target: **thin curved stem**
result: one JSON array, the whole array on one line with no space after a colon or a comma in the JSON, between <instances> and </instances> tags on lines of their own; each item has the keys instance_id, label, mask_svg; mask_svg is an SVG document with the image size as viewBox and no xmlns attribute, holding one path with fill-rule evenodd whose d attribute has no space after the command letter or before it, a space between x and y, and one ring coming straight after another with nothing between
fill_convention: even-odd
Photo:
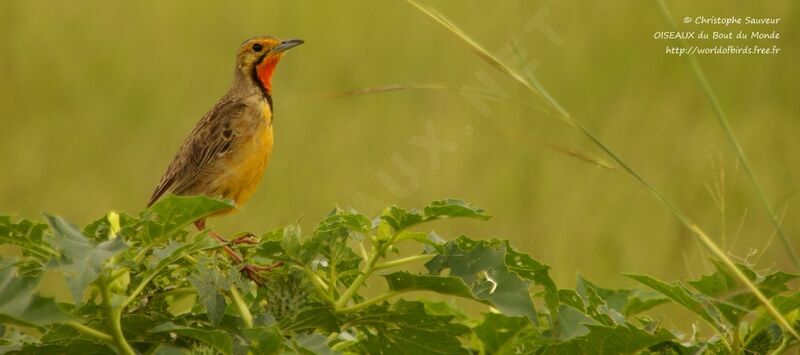
<instances>
[{"instance_id":1,"label":"thin curved stem","mask_svg":"<svg viewBox=\"0 0 800 355\"><path fill-rule=\"evenodd\" d=\"M100 281L99 284L101 291L102 302L108 319L109 326L112 332L113 343L119 352L126 355L135 355L135 352L128 343L124 337L121 325L121 313L122 307L114 308L111 303L111 295L106 278L103 276Z\"/></svg>"},{"instance_id":2,"label":"thin curved stem","mask_svg":"<svg viewBox=\"0 0 800 355\"><path fill-rule=\"evenodd\" d=\"M114 338L108 334L93 328L80 323L76 321L68 321L64 324L74 329L92 337L97 339L111 343L114 343Z\"/></svg>"},{"instance_id":3,"label":"thin curved stem","mask_svg":"<svg viewBox=\"0 0 800 355\"><path fill-rule=\"evenodd\" d=\"M340 309L336 312L341 313L349 313L354 312L384 301L391 298L410 291L411 290L405 290L403 291L391 291L384 294L362 302L352 306Z\"/></svg>"},{"instance_id":4,"label":"thin curved stem","mask_svg":"<svg viewBox=\"0 0 800 355\"><path fill-rule=\"evenodd\" d=\"M234 284L230 289L231 298L233 299L235 307L241 318L246 328L253 328L253 317L248 307L238 289Z\"/></svg>"},{"instance_id":5,"label":"thin curved stem","mask_svg":"<svg viewBox=\"0 0 800 355\"><path fill-rule=\"evenodd\" d=\"M400 266L410 263L418 261L423 261L429 259L437 255L435 254L422 254L408 257L394 260L382 263L376 264L372 271L375 271Z\"/></svg>"}]
</instances>

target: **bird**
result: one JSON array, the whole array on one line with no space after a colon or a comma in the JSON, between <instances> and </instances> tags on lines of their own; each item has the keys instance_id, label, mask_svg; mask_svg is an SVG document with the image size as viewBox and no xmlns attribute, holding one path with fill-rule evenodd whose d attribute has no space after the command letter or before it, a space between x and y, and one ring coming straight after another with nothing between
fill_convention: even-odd
<instances>
[{"instance_id":1,"label":"bird","mask_svg":"<svg viewBox=\"0 0 800 355\"><path fill-rule=\"evenodd\" d=\"M259 36L244 41L236 53L236 64L230 88L198 122L180 147L154 191L147 205L151 206L163 196L169 194L182 196L201 195L229 200L238 208L251 197L260 181L270 160L273 146L273 105L271 80L277 65L286 51L304 43L301 39L281 40L272 36ZM208 231L210 235L222 243L227 254L238 264L243 264L242 272L255 282L260 283L259 272L270 268L244 264L242 257L229 247L226 240L213 231ZM193 223L198 230L205 230L205 217ZM232 208L214 214L219 215L231 213L236 209ZM245 238L241 242L250 242Z\"/></svg>"}]
</instances>

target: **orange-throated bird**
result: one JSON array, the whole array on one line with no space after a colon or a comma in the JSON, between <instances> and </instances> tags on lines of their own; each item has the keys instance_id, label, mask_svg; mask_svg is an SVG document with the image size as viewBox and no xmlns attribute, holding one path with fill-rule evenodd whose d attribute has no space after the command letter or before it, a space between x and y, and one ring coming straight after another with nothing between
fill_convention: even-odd
<instances>
[{"instance_id":1,"label":"orange-throated bird","mask_svg":"<svg viewBox=\"0 0 800 355\"><path fill-rule=\"evenodd\" d=\"M204 195L232 200L239 207L252 195L268 164L273 146L273 111L271 79L277 64L286 50L305 43L300 39L280 40L271 36L262 36L245 41L237 51L236 66L231 87L228 91L195 126L178 151L149 201L148 207L166 193L178 195ZM257 272L268 268L244 265L243 270L253 281L260 282ZM211 235L225 245L226 252L238 263L242 263L242 258L226 244L225 240L212 231ZM199 231L205 229L205 218L194 222Z\"/></svg>"}]
</instances>

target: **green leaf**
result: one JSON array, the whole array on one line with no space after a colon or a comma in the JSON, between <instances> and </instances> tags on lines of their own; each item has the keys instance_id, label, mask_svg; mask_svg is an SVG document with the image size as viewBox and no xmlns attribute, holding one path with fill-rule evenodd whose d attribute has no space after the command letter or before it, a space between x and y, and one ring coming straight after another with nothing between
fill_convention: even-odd
<instances>
[{"instance_id":1,"label":"green leaf","mask_svg":"<svg viewBox=\"0 0 800 355\"><path fill-rule=\"evenodd\" d=\"M558 318L559 302L559 293L554 281L549 276L548 271L550 267L539 262L528 255L520 252L511 247L507 240L506 243L506 251L505 262L509 269L521 277L532 281L536 284L544 288L544 293L543 298L549 311L554 320Z\"/></svg>"},{"instance_id":2,"label":"green leaf","mask_svg":"<svg viewBox=\"0 0 800 355\"><path fill-rule=\"evenodd\" d=\"M367 235L372 230L372 223L369 218L351 209L334 208L320 223L315 230L315 234L331 236L339 236L348 234L352 231Z\"/></svg>"},{"instance_id":3,"label":"green leaf","mask_svg":"<svg viewBox=\"0 0 800 355\"><path fill-rule=\"evenodd\" d=\"M46 298L36 295L36 290L40 281L40 277L18 277L16 268L12 267L7 267L0 270L0 319L7 317L19 322L30 325L40 326L67 321L71 318L64 312L52 298Z\"/></svg>"},{"instance_id":4,"label":"green leaf","mask_svg":"<svg viewBox=\"0 0 800 355\"><path fill-rule=\"evenodd\" d=\"M347 210L336 208L319 224L310 240L302 244L302 250L300 260L315 271L320 270L326 273L330 273L330 266L335 264L337 275L345 275L337 278L337 282L348 286L357 277L356 271L362 259L348 246L347 241L353 239L358 240L370 233L372 221L352 210Z\"/></svg>"},{"instance_id":5,"label":"green leaf","mask_svg":"<svg viewBox=\"0 0 800 355\"><path fill-rule=\"evenodd\" d=\"M83 235L96 243L98 243L109 240L110 230L110 223L108 219L108 215L105 215L85 226L82 230ZM119 213L120 225L123 229L135 226L139 221L139 220L125 213Z\"/></svg>"},{"instance_id":6,"label":"green leaf","mask_svg":"<svg viewBox=\"0 0 800 355\"><path fill-rule=\"evenodd\" d=\"M424 222L424 215L417 209L406 210L395 206L391 206L386 208L381 215L381 219L389 224L394 230L399 231L414 225Z\"/></svg>"},{"instance_id":7,"label":"green leaf","mask_svg":"<svg viewBox=\"0 0 800 355\"><path fill-rule=\"evenodd\" d=\"M10 216L0 216L0 244L8 244L15 245L19 247L24 257L31 261L33 266L30 270L40 273L42 268L47 261L56 254L50 246L45 233L49 227L45 224L34 222L24 219L18 222L13 222Z\"/></svg>"},{"instance_id":8,"label":"green leaf","mask_svg":"<svg viewBox=\"0 0 800 355\"><path fill-rule=\"evenodd\" d=\"M587 325L596 324L600 324L589 317L581 310L572 306L562 305L559 310L558 317L558 321L553 332L556 338L560 340L566 340L587 335L589 332ZM566 297L561 297L562 300L567 299ZM575 294L575 297L580 297ZM582 300L581 303L582 308Z\"/></svg>"},{"instance_id":9,"label":"green leaf","mask_svg":"<svg viewBox=\"0 0 800 355\"><path fill-rule=\"evenodd\" d=\"M482 323L474 328L473 331L481 342L484 354L521 354L532 353L536 346L535 343L537 332L528 319L524 317L508 317L501 314L487 313Z\"/></svg>"},{"instance_id":10,"label":"green leaf","mask_svg":"<svg viewBox=\"0 0 800 355\"><path fill-rule=\"evenodd\" d=\"M327 355L332 355L341 354L341 352L332 350L328 344L327 338L320 334L300 334L292 338L292 349L298 352L304 352L308 354Z\"/></svg>"},{"instance_id":11,"label":"green leaf","mask_svg":"<svg viewBox=\"0 0 800 355\"><path fill-rule=\"evenodd\" d=\"M50 266L63 274L75 303L80 304L87 287L99 277L104 265L107 260L128 248L122 238L106 241L95 245L89 240L76 228L60 217L44 215L53 231L54 245L59 252L59 256L51 260Z\"/></svg>"},{"instance_id":12,"label":"green leaf","mask_svg":"<svg viewBox=\"0 0 800 355\"><path fill-rule=\"evenodd\" d=\"M778 295L772 298L771 302L773 305L780 313L785 315L794 311L800 309L800 291L786 296ZM753 322L750 331L756 333L762 331L774 323L774 317L768 312L762 310L757 318Z\"/></svg>"},{"instance_id":13,"label":"green leaf","mask_svg":"<svg viewBox=\"0 0 800 355\"><path fill-rule=\"evenodd\" d=\"M577 290L579 294L584 295L588 294L588 289L592 289L610 308L622 314L626 317L630 317L650 309L665 302L669 302L668 298L659 293L640 289L618 289L614 290L599 287L584 279L579 277L578 282Z\"/></svg>"},{"instance_id":14,"label":"green leaf","mask_svg":"<svg viewBox=\"0 0 800 355\"><path fill-rule=\"evenodd\" d=\"M452 295L472 299L476 299L471 290L464 282L461 278L450 276L420 275L414 275L405 271L401 271L382 276L386 279L390 291L416 291L423 290L436 292L441 294Z\"/></svg>"},{"instance_id":15,"label":"green leaf","mask_svg":"<svg viewBox=\"0 0 800 355\"><path fill-rule=\"evenodd\" d=\"M709 304L705 297L699 294L694 294L679 282L666 283L646 275L629 274L624 275L635 280L651 288L667 297L673 301L698 315L719 331L725 331L726 326L721 319L718 311Z\"/></svg>"},{"instance_id":16,"label":"green leaf","mask_svg":"<svg viewBox=\"0 0 800 355\"><path fill-rule=\"evenodd\" d=\"M145 224L145 235L148 240L167 238L177 233L182 230L188 225L202 218L218 212L234 208L236 207L232 202L223 200L216 199L201 195L195 196L178 196L170 195L158 201L142 214L142 219Z\"/></svg>"},{"instance_id":17,"label":"green leaf","mask_svg":"<svg viewBox=\"0 0 800 355\"><path fill-rule=\"evenodd\" d=\"M311 304L308 308L300 311L288 317L283 318L279 321L282 330L286 333L300 333L308 331L321 330L332 332L338 330L338 321L330 306L319 304Z\"/></svg>"},{"instance_id":18,"label":"green leaf","mask_svg":"<svg viewBox=\"0 0 800 355\"><path fill-rule=\"evenodd\" d=\"M673 335L668 331L661 329L655 333L650 333L629 324L617 326L585 325L590 330L587 335L571 339L565 342L547 347L543 353L548 354L625 354L636 353L663 342L673 339Z\"/></svg>"},{"instance_id":19,"label":"green leaf","mask_svg":"<svg viewBox=\"0 0 800 355\"><path fill-rule=\"evenodd\" d=\"M483 220L487 220L491 218L491 216L485 214L484 210L476 207L469 203L462 200L454 199L447 199L443 200L433 202L428 206L424 210L425 221L429 221L437 219L453 218L457 217L472 218Z\"/></svg>"},{"instance_id":20,"label":"green leaf","mask_svg":"<svg viewBox=\"0 0 800 355\"><path fill-rule=\"evenodd\" d=\"M161 344L155 347L155 348L148 352L148 354L153 355L184 355L188 354L188 351L182 348L177 347L169 345Z\"/></svg>"},{"instance_id":21,"label":"green leaf","mask_svg":"<svg viewBox=\"0 0 800 355\"><path fill-rule=\"evenodd\" d=\"M226 355L231 355L233 352L233 340L229 334L221 330L215 330L195 328L177 325L171 322L167 322L156 327L150 330L151 333L170 332L182 336L191 338L206 344Z\"/></svg>"},{"instance_id":22,"label":"green leaf","mask_svg":"<svg viewBox=\"0 0 800 355\"><path fill-rule=\"evenodd\" d=\"M737 279L731 275L727 268L718 261L711 259L717 270L713 275L703 275L700 280L689 281L689 284L702 294L706 295L732 325L737 323L750 311L761 305L757 298L746 288L740 285ZM742 264L737 264L738 268L756 285L767 298L789 290L786 284L798 278L798 275L790 274L779 271L768 274L761 274Z\"/></svg>"},{"instance_id":23,"label":"green leaf","mask_svg":"<svg viewBox=\"0 0 800 355\"><path fill-rule=\"evenodd\" d=\"M437 256L425 265L431 274L439 274L448 268L450 276L461 278L471 290L476 299L486 301L493 305L506 315L513 316L527 316L534 324L538 323L537 316L533 303L529 295L530 284L508 268L505 259L507 251L506 243L497 239L476 241L471 240L464 235L453 241L448 242L444 247L444 253Z\"/></svg>"},{"instance_id":24,"label":"green leaf","mask_svg":"<svg viewBox=\"0 0 800 355\"><path fill-rule=\"evenodd\" d=\"M283 347L284 339L279 328L275 325L262 327L246 328L242 330L242 333L248 341L249 348L248 350L255 354L278 354Z\"/></svg>"},{"instance_id":25,"label":"green leaf","mask_svg":"<svg viewBox=\"0 0 800 355\"><path fill-rule=\"evenodd\" d=\"M206 314L213 327L218 325L224 316L227 305L223 291L232 287L215 263L216 258L210 257L203 257L198 260L197 268L188 278L189 281L197 291L199 301L206 310Z\"/></svg>"},{"instance_id":26,"label":"green leaf","mask_svg":"<svg viewBox=\"0 0 800 355\"><path fill-rule=\"evenodd\" d=\"M745 354L768 354L772 350L780 346L782 340L784 335L779 325L772 323L769 327L765 328L760 331L755 333L748 337L745 346Z\"/></svg>"},{"instance_id":27,"label":"green leaf","mask_svg":"<svg viewBox=\"0 0 800 355\"><path fill-rule=\"evenodd\" d=\"M453 316L441 316L428 314L423 303L400 300L390 306L388 304L372 306L356 315L347 323L359 328L367 328L373 331L363 331L366 338L356 344L365 354L468 354L467 350L463 348L458 337L469 333L469 328L460 324L452 323Z\"/></svg>"},{"instance_id":28,"label":"green leaf","mask_svg":"<svg viewBox=\"0 0 800 355\"><path fill-rule=\"evenodd\" d=\"M492 218L484 213L485 211L470 204L462 200L450 199L435 201L420 211L416 209L407 210L393 206L386 208L381 215L381 219L388 223L395 231L400 231L418 224L425 222L442 219L460 217L487 220Z\"/></svg>"}]
</instances>

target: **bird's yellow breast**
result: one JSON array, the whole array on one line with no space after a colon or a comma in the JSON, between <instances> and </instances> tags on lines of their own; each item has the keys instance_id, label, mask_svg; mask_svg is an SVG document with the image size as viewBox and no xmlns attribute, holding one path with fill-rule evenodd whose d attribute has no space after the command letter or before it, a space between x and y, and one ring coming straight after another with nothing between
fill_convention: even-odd
<instances>
[{"instance_id":1,"label":"bird's yellow breast","mask_svg":"<svg viewBox=\"0 0 800 355\"><path fill-rule=\"evenodd\" d=\"M259 123L253 131L245 133L242 140L235 153L228 158L229 166L221 182L224 186L222 189L224 198L230 199L240 206L251 197L260 181L269 162L273 145L273 129L271 121L271 113L267 105L262 111L263 122Z\"/></svg>"}]
</instances>

